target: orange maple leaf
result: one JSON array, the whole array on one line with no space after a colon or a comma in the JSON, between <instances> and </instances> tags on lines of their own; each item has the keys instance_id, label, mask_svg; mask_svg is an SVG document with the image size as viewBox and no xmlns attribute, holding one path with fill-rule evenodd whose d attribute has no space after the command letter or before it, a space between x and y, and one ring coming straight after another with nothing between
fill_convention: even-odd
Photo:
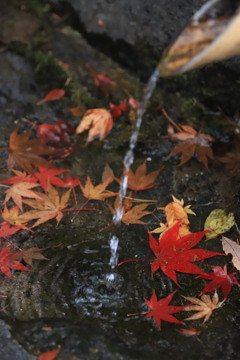
<instances>
[{"instance_id":1,"label":"orange maple leaf","mask_svg":"<svg viewBox=\"0 0 240 360\"><path fill-rule=\"evenodd\" d=\"M43 145L40 139L30 139L32 128L22 134L18 134L18 127L10 134L9 149L1 149L9 152L9 156L7 162L8 168L10 172L16 162L22 169L23 169L29 173L33 173L33 165L37 166L38 165L47 167L50 165L47 160L40 155L52 155L57 151L54 147Z\"/></svg>"},{"instance_id":2,"label":"orange maple leaf","mask_svg":"<svg viewBox=\"0 0 240 360\"><path fill-rule=\"evenodd\" d=\"M141 224L145 225L146 223L140 220L143 216L148 215L153 213L149 211L144 210L151 204L142 203L144 204L135 205L133 208L132 206L132 202L128 199L124 199L123 204L123 212L122 216L121 221L126 224ZM114 204L114 209L118 208L119 204L119 197L117 197ZM112 214L115 214L115 210L109 205L109 208Z\"/></svg>"},{"instance_id":3,"label":"orange maple leaf","mask_svg":"<svg viewBox=\"0 0 240 360\"><path fill-rule=\"evenodd\" d=\"M190 234L189 227L190 221L189 223L188 214L197 215L190 209L190 205L184 206L184 202L183 199L179 200L172 195L173 201L168 204L164 207L158 208L159 209L164 210L166 215L166 224L160 223L160 227L153 230L152 233L160 233L160 239L164 233L170 228L176 224L180 219L182 220L179 229L179 237L182 237L188 234Z\"/></svg>"},{"instance_id":4,"label":"orange maple leaf","mask_svg":"<svg viewBox=\"0 0 240 360\"><path fill-rule=\"evenodd\" d=\"M49 189L48 194L44 194L40 192L34 191L40 198L35 200L31 199L25 199L24 198L22 202L37 210L31 210L19 216L19 220L29 221L33 219L38 219L31 228L35 227L55 217L58 225L63 216L62 210L66 208L68 204L68 202L70 195L71 189L64 193L61 198L55 188L49 184Z\"/></svg>"},{"instance_id":5,"label":"orange maple leaf","mask_svg":"<svg viewBox=\"0 0 240 360\"><path fill-rule=\"evenodd\" d=\"M16 206L10 209L8 209L6 205L4 205L4 209L2 212L2 218L9 224L16 226L21 226L23 229L31 231L30 229L25 226L26 225L26 221L29 221L20 217L22 216L20 215L19 214L19 208L20 207Z\"/></svg>"},{"instance_id":6,"label":"orange maple leaf","mask_svg":"<svg viewBox=\"0 0 240 360\"><path fill-rule=\"evenodd\" d=\"M149 189L157 185L162 184L159 182L154 182L154 181L159 174L163 169L165 167L162 167L158 170L155 171L148 174L146 174L147 170L147 169L146 165L147 161L146 159L137 169L135 173L130 169L128 173L128 188L129 188L135 191L139 191ZM122 180L115 177L114 178L118 183L122 182L120 181Z\"/></svg>"},{"instance_id":7,"label":"orange maple leaf","mask_svg":"<svg viewBox=\"0 0 240 360\"><path fill-rule=\"evenodd\" d=\"M87 141L87 143L93 141L95 137L99 136L99 140L102 141L106 136L113 126L113 119L111 113L107 110L103 108L98 108L94 109L91 109L86 111L81 121L76 130L76 134L79 134L86 130L89 130Z\"/></svg>"},{"instance_id":8,"label":"orange maple leaf","mask_svg":"<svg viewBox=\"0 0 240 360\"><path fill-rule=\"evenodd\" d=\"M118 193L114 193L110 191L106 190L107 185L108 186L112 179L112 177L110 177L102 183L96 186L93 185L91 180L89 176L88 175L87 180L85 186L82 185L80 181L80 184L79 184L84 196L85 197L90 200L90 199L95 200L103 200L110 197L117 195L118 195Z\"/></svg>"},{"instance_id":9,"label":"orange maple leaf","mask_svg":"<svg viewBox=\"0 0 240 360\"><path fill-rule=\"evenodd\" d=\"M190 126L186 125L181 125L182 131L175 133L173 126L169 125L168 128L168 137L174 140L182 141L182 143L177 144L169 154L166 159L178 153L182 153L181 156L181 161L177 166L181 166L193 157L195 152L201 162L203 163L207 170L209 170L208 165L208 158L213 160L214 158L213 152L210 146L209 147L209 142L216 140L213 137L207 134L202 134L198 132Z\"/></svg>"},{"instance_id":10,"label":"orange maple leaf","mask_svg":"<svg viewBox=\"0 0 240 360\"><path fill-rule=\"evenodd\" d=\"M58 100L65 96L65 90L63 89L54 89L50 91L41 101L37 102L36 106L37 105L40 105L45 102L47 101Z\"/></svg>"},{"instance_id":11,"label":"orange maple leaf","mask_svg":"<svg viewBox=\"0 0 240 360\"><path fill-rule=\"evenodd\" d=\"M200 340L197 335L201 334L202 332L201 330L197 330L191 325L190 324L189 329L186 329L182 328L178 330L177 328L176 331L177 331L183 335L188 336L192 336L196 337L196 338L199 342Z\"/></svg>"},{"instance_id":12,"label":"orange maple leaf","mask_svg":"<svg viewBox=\"0 0 240 360\"><path fill-rule=\"evenodd\" d=\"M4 204L9 201L10 197L20 209L22 212L22 197L26 197L39 199L39 196L33 191L29 189L31 189L39 185L38 183L34 183L22 181L14 184L5 192L6 194L5 201L4 199Z\"/></svg>"}]
</instances>

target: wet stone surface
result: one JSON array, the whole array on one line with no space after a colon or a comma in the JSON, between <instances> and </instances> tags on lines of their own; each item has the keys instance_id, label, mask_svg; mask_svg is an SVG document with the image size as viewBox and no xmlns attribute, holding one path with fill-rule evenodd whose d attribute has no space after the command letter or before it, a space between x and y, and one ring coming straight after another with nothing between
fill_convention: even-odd
<instances>
[{"instance_id":1,"label":"wet stone surface","mask_svg":"<svg viewBox=\"0 0 240 360\"><path fill-rule=\"evenodd\" d=\"M49 260L35 261L31 272L13 271L13 283L1 273L0 308L6 307L0 314L0 360L33 360L42 352L54 349L61 345L58 360L103 359L129 360L140 359L193 359L198 353L198 359L236 359L239 351L240 310L239 289L234 287L228 300L221 309L217 310L206 324L198 320L192 325L203 331L199 340L184 337L174 330L177 326L163 321L161 332L151 319L145 319L141 316L127 317L129 313L139 313L147 310L144 298L150 299L152 290L156 288L158 298L164 297L174 290L179 290L172 304L181 305L187 303L180 295L197 296L205 284L204 280L196 281L194 275L178 274L181 290L159 270L151 279L149 262L130 262L112 270L108 264L110 256L109 239L114 235L120 238L118 252L120 261L133 258L151 259L153 255L148 245L147 228L155 229L159 222L152 216L145 217L146 225L123 225L99 232L113 220L107 204L112 204L111 199L104 202L90 201L87 206L97 208L98 212L81 212L72 223L73 213L66 212L59 226L52 220L36 228L33 234L23 229L12 241L21 248L37 246L45 249L43 253ZM126 97L124 87L139 100L144 86L134 75L129 73L103 54L92 48L82 36L71 29L68 23L52 23L51 7L43 9L37 2L33 11L27 1L24 9L13 2L11 13L6 2L0 27L4 35L0 55L0 147L7 147L10 134L18 124L23 129L27 128L23 118L41 123L55 121L60 117L76 126L80 120L71 115L67 108L76 106L75 92L80 92L83 108L108 107L108 100L94 86L85 66L86 61L98 72L105 74L121 85L111 90L110 101L117 103ZM237 110L239 80L237 75L218 66L175 79L160 81L143 123L135 153L135 169L147 157L152 158L148 163L149 172L166 165L157 179L163 184L138 194L139 198L157 200L157 206L162 207L171 201L171 194L191 205L196 217L190 216L191 231L200 231L208 214L215 208L222 208L229 212L237 210L237 193L239 182L237 177L230 177L219 163L210 163L209 173L195 157L182 167L176 167L179 157L164 161L174 143L161 136L166 134L166 121L156 106L163 103L175 120L200 128L202 115L205 120L205 131L218 138L218 142L212 146L216 155L221 155L237 140L226 121L210 114L210 110L216 110L215 104L222 100L224 111L232 113ZM109 136L101 143L97 140L78 150L69 157L53 162L56 167L71 170L71 177L81 176L83 183L88 174L96 185L101 182L101 175L106 162L112 167L116 176L121 177L123 159L132 127L128 119L123 117L116 120L114 128ZM50 102L36 107L36 102L52 89L64 86L67 75L54 65L54 58L70 64L72 84L62 101ZM19 17L23 11L27 26L32 32L23 31L15 43L14 29L9 21ZM230 258L219 257L206 260L200 266L206 271L210 271L210 265L224 265ZM215 251L222 252L220 238L206 242L202 241L200 247ZM8 178L5 153L1 151L0 164L0 181ZM80 206L85 201L78 188L77 197ZM74 139L75 144L84 144L84 135ZM235 228L226 235L235 239L237 235ZM112 183L108 189L118 192L118 184ZM109 284L108 275L114 273L114 281ZM5 189L1 188L0 198L3 203ZM159 211L155 213L164 222L163 212ZM181 321L188 316L181 312L178 317ZM71 206L75 203L72 195Z\"/></svg>"}]
</instances>

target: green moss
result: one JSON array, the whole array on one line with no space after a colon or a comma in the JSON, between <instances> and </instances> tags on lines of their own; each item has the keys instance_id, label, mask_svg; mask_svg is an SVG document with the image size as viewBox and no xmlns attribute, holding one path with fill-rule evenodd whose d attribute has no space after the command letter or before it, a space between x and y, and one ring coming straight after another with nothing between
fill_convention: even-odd
<instances>
[{"instance_id":1,"label":"green moss","mask_svg":"<svg viewBox=\"0 0 240 360\"><path fill-rule=\"evenodd\" d=\"M68 75L66 71L62 68L50 53L45 53L40 50L36 51L31 51L29 55L31 55L29 57L32 62L34 66L34 68L37 74L42 77L43 76L46 81L49 77L65 82L67 79Z\"/></svg>"}]
</instances>

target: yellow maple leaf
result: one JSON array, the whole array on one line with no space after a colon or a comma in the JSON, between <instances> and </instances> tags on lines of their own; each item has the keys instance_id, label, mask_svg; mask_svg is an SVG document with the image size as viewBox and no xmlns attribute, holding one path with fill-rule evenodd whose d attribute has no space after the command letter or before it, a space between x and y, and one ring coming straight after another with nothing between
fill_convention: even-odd
<instances>
[{"instance_id":1,"label":"yellow maple leaf","mask_svg":"<svg viewBox=\"0 0 240 360\"><path fill-rule=\"evenodd\" d=\"M117 195L118 195L118 193L114 193L110 191L106 190L106 188L109 184L111 182L112 178L110 177L102 183L96 186L93 185L91 180L89 176L88 176L84 187L81 183L79 184L84 196L85 197L90 200L90 199L95 200L103 200L110 197Z\"/></svg>"}]
</instances>

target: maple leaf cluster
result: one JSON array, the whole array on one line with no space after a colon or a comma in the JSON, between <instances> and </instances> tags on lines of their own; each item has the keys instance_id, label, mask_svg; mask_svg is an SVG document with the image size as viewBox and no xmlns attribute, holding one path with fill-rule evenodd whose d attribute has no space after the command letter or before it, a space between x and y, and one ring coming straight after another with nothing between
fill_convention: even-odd
<instances>
[{"instance_id":1,"label":"maple leaf cluster","mask_svg":"<svg viewBox=\"0 0 240 360\"><path fill-rule=\"evenodd\" d=\"M55 153L56 148L46 144L49 140L54 143L60 140L53 137L59 133L60 138L66 136L70 133L71 128L67 126L62 127L66 132L55 130L60 126L65 125L61 122L57 122L54 128L45 126L36 129L40 139L30 139L32 128L25 133L19 134L17 129L11 134L9 148L10 155L8 160L9 168L15 175L1 182L7 188L5 192L4 207L2 214L3 222L0 227L0 236L3 244L4 240L9 240L12 235L23 229L29 231L45 222L55 218L58 225L63 216L63 211L77 211L76 215L83 210L89 210L84 207L89 200L105 200L114 196L116 197L115 206L118 206L118 192L114 192L107 190L108 186L114 179L120 183L120 179L116 178L109 166L104 167L103 180L101 184L94 186L89 175L84 185L79 177L74 179L68 174L64 178L58 177L70 172L68 169L57 169L53 167L51 162L41 156ZM10 269L30 271L27 267L15 259L23 260L27 265L32 266L32 259L47 259L40 253L41 249L37 247L23 250L10 252L12 245L6 246L3 245L0 255L1 271L10 279L12 279ZM147 175L146 160L138 168L135 174L131 171L129 179L129 188L134 189L135 192L148 189L159 184L154 181L162 169L160 169ZM143 216L153 213L145 210L149 204L145 203L134 206L132 204L135 199L130 197L124 201L125 207L122 217L122 221L126 224L146 224L140 220ZM77 209L67 209L70 199L71 192L77 187L80 189L83 196L87 199L83 205ZM61 195L56 188L67 188L68 190ZM13 168L14 162L24 170L20 171ZM9 208L10 201L16 205ZM114 212L113 208L109 205L111 212ZM29 208L26 212L26 206Z\"/></svg>"},{"instance_id":2,"label":"maple leaf cluster","mask_svg":"<svg viewBox=\"0 0 240 360\"><path fill-rule=\"evenodd\" d=\"M44 123L39 125L33 124L29 130L19 133L19 127L10 134L9 149L2 149L9 152L7 163L8 167L15 175L1 182L6 188L2 217L3 221L0 225L0 269L4 275L13 280L11 269L29 272L34 260L49 260L40 252L44 250L38 247L20 249L13 251L12 236L22 230L30 231L34 228L52 219L56 219L57 226L62 219L65 211L77 211L73 219L83 210L98 210L84 207L90 201L102 201L116 197L113 205L107 204L112 215L122 205L121 221L127 225L135 224L144 225L143 217L154 213L146 208L154 204L153 200L142 200L136 197L137 193L144 191L161 184L156 179L164 167L147 174L147 159L134 172L131 168L127 173L128 179L127 187L131 192L123 199L119 198L118 193L106 189L114 181L120 184L122 179L115 176L113 171L107 164L104 170L101 183L95 186L88 175L85 184L79 177L73 178L68 174L70 169L55 169L52 164L52 159L65 157L73 153L79 146L63 147L63 143L71 144L71 136L88 130L87 144L98 137L101 142L113 128L115 119L128 112L130 121L134 121L140 105L130 94L117 105L109 101L109 109L101 108L87 109L75 131L67 121L59 119L51 124ZM172 315L181 311L195 311L196 313L184 320L209 319L213 311L221 307L231 291L232 285L240 286L234 272L228 273L226 264L222 267L212 266L213 273L205 273L195 262L225 254L195 248L204 236L209 233L209 229L196 233L190 233L189 214L195 215L188 205L184 207L184 201L173 196L173 201L158 210L165 210L166 222L160 222L160 227L148 232L149 246L156 258L151 260L151 272L152 278L157 271L161 271L179 287L177 273L194 274L208 282L199 295L201 299L193 297L183 296L190 304L178 306L170 304L176 291L158 300L154 289L150 300L144 299L150 310L146 314L146 318L153 318L160 329L162 320L178 324L186 324ZM182 158L179 167L196 155L208 171L208 161L215 159L210 143L216 140L211 136L196 130L188 125L176 125L163 110L172 125L168 126L168 137L174 141L179 141L167 157L180 153ZM105 75L95 73L88 64L86 66L95 85L108 97L110 88L118 85ZM239 269L240 246L228 239L223 237L223 251L233 255L233 263ZM239 154L228 153L219 160L235 173L239 167ZM66 93L65 89L53 89L37 103L38 107L48 101L62 100ZM80 208L68 209L71 193L74 193L75 204L77 204L75 188L80 189L82 195L86 200ZM189 329L180 329L179 332L188 336L196 336L202 333L191 326ZM59 349L39 355L39 359L53 359L57 356ZM81 111L77 106L69 109L74 116L81 116ZM217 235L226 231L226 225L215 229ZM220 302L216 289L222 290L224 300ZM36 128L37 138L32 138L32 128ZM212 298L205 293L215 291ZM15 170L15 165L19 166L23 171ZM156 240L152 233L160 233ZM68 189L64 193L56 188ZM9 202L15 205L9 208ZM133 260L126 260L120 264Z\"/></svg>"},{"instance_id":3,"label":"maple leaf cluster","mask_svg":"<svg viewBox=\"0 0 240 360\"><path fill-rule=\"evenodd\" d=\"M157 241L149 231L149 244L151 249L156 257L156 259L150 260L152 277L156 271L160 270L180 287L177 279L176 272L195 274L199 274L196 278L202 278L210 281L204 288L200 294L201 300L197 298L183 296L186 300L190 301L191 305L185 305L181 307L176 306L174 307L168 305L176 291L165 298L158 300L154 289L151 299L145 301L151 311L147 312L146 318L153 317L159 328L161 327L161 320L172 322L185 324L171 315L180 311L195 311L198 312L184 320L195 320L203 318L205 323L212 314L213 310L220 308L229 295L233 284L240 286L240 284L235 277L236 273L227 273L227 264L222 268L219 266L212 266L213 273L205 273L196 265L192 262L203 260L212 257L226 255L224 254L202 249L191 249L200 242L204 235L212 230L207 230L196 233L189 233L183 236L179 237L181 222L180 218L174 225L164 232L160 239ZM238 251L240 254L240 246L236 244L231 247L231 240L226 238L223 248L226 253L231 252L235 258ZM183 335L191 335L195 336L199 333L193 328L180 331ZM219 303L219 298L216 289L221 289L224 297L223 301ZM117 265L121 265L129 261L143 260L145 259L133 259L123 261ZM215 290L212 300L210 296L205 294ZM234 252L228 248L235 248ZM234 264L240 268L239 264ZM128 314L131 315L139 315L137 314Z\"/></svg>"}]
</instances>

